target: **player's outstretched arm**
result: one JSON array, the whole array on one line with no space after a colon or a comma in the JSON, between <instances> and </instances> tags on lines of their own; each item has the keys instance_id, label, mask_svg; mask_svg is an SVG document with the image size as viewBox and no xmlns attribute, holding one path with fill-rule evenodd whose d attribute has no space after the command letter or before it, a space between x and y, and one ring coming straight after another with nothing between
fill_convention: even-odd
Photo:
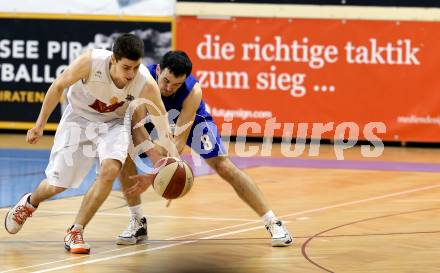
<instances>
[{"instance_id":1,"label":"player's outstretched arm","mask_svg":"<svg viewBox=\"0 0 440 273\"><path fill-rule=\"evenodd\" d=\"M157 131L159 140L158 141L159 145L166 149L168 152L168 156L179 157L179 155L172 136L168 119L168 114L162 101L159 89L155 80L151 77L149 81L147 82L140 97L147 100L146 108L151 119Z\"/></svg>"},{"instance_id":2,"label":"player's outstretched arm","mask_svg":"<svg viewBox=\"0 0 440 273\"><path fill-rule=\"evenodd\" d=\"M131 128L132 138L133 144L137 153L144 152L154 164L164 156L167 154L162 155L153 142L150 135L144 125L147 118L147 111L145 105L141 104L136 106L131 117Z\"/></svg>"},{"instance_id":3,"label":"player's outstretched arm","mask_svg":"<svg viewBox=\"0 0 440 273\"><path fill-rule=\"evenodd\" d=\"M50 116L59 102L64 90L79 80L83 79L87 79L90 71L91 53L88 51L80 56L61 73L50 86L46 94L37 120L35 126L27 132L27 142L32 144L36 143L43 134L44 128Z\"/></svg>"},{"instance_id":4,"label":"player's outstretched arm","mask_svg":"<svg viewBox=\"0 0 440 273\"><path fill-rule=\"evenodd\" d=\"M177 120L176 125L176 129L174 133L175 141L179 153L180 155L183 151L193 123L195 118L196 112L200 105L202 97L202 90L198 82L193 88L193 89L189 94L183 103L181 112Z\"/></svg>"}]
</instances>

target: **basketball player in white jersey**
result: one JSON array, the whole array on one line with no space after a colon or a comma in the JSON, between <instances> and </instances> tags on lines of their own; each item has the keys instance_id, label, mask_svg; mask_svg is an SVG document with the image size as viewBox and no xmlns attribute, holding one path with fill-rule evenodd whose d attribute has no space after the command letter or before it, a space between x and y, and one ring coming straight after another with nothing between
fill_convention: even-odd
<instances>
[{"instance_id":1,"label":"basketball player in white jersey","mask_svg":"<svg viewBox=\"0 0 440 273\"><path fill-rule=\"evenodd\" d=\"M123 34L116 39L112 51L95 49L87 52L80 56L59 75L49 88L34 128L30 129L27 134L27 142L35 144L43 134L43 130L49 117L59 102L65 88L69 88L68 97L69 104L62 117L56 133L48 165L45 171L47 177L39 185L34 192L25 194L17 204L6 214L5 227L9 233L14 234L20 230L27 218L31 216L41 202L69 188L78 188L90 170L95 160L99 159L99 170L96 180L84 197L80 209L72 227L68 229L67 234L64 240L66 249L73 253L90 253L90 246L83 240L83 229L89 222L111 191L113 182L119 174L127 156L130 138L130 125L124 126L124 115L130 102L136 98L144 98L152 103L147 105L148 114L159 117L153 120L162 128L157 132L163 132L162 138L167 138L171 135L166 113L157 84L141 61L144 53L143 41L137 36L130 34ZM153 148L145 152L156 162L161 157Z\"/></svg>"}]
</instances>

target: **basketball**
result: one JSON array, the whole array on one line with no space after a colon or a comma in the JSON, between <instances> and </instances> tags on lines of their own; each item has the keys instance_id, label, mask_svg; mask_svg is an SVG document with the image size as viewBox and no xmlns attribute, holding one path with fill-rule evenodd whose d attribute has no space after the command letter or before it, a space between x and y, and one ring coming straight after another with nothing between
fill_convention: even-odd
<instances>
[{"instance_id":1,"label":"basketball","mask_svg":"<svg viewBox=\"0 0 440 273\"><path fill-rule=\"evenodd\" d=\"M192 170L187 163L177 158L171 157L167 157L158 161L156 165L160 165L159 170L154 179L153 183L153 187L157 194L158 194L166 199L176 199L181 197L188 193L191 188L193 184L194 179L193 175Z\"/></svg>"}]
</instances>

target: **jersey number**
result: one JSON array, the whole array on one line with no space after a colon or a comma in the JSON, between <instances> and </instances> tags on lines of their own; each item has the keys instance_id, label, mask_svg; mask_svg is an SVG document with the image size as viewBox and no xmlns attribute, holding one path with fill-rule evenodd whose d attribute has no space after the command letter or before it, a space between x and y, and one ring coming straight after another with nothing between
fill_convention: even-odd
<instances>
[{"instance_id":1,"label":"jersey number","mask_svg":"<svg viewBox=\"0 0 440 273\"><path fill-rule=\"evenodd\" d=\"M209 151L213 149L213 145L208 136L206 135L202 135L201 137L201 141L203 145L203 149L206 151Z\"/></svg>"}]
</instances>

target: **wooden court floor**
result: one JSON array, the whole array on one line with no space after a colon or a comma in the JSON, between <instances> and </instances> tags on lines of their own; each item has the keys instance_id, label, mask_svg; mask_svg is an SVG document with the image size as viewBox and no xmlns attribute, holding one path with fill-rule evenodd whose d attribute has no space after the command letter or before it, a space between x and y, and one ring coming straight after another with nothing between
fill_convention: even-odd
<instances>
[{"instance_id":1,"label":"wooden court floor","mask_svg":"<svg viewBox=\"0 0 440 273\"><path fill-rule=\"evenodd\" d=\"M440 272L440 174L427 168L420 170L413 166L436 166L439 162L439 149L388 147L380 158L366 159L361 156L358 146L346 152L347 160L355 162L360 166L366 162L382 163L390 168L357 168L350 165L332 168L331 164L321 168L315 167L257 166L244 170L253 178L265 195L274 211L286 224L295 237L293 246L283 248L271 248L268 236L259 219L234 193L231 187L216 175L197 176L195 185L187 196L173 202L169 208L164 207L166 202L157 196L151 189L143 195L143 208L148 217L150 241L146 244L131 246L116 246L113 239L128 225L127 209L121 193L114 191L86 229L85 238L92 247L92 254L80 256L64 252L63 241L65 231L72 222L81 201L81 196L42 203L37 211L18 234L10 235L2 228L0 232L0 272L359 272ZM323 145L319 157L300 156L305 160L326 160L331 163L335 160L332 145ZM275 145L273 158L280 158L279 147ZM4 219L7 209L0 209L0 218ZM395 170L391 166L405 166Z\"/></svg>"}]
</instances>

